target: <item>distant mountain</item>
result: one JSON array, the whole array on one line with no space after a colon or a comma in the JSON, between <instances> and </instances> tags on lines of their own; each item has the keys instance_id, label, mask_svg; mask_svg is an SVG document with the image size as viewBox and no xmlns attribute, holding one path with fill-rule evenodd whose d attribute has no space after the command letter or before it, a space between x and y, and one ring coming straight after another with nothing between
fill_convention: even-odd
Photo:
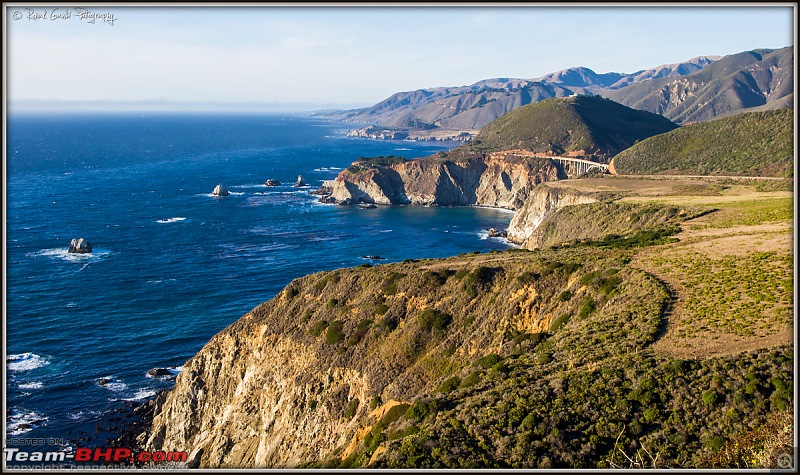
<instances>
[{"instance_id":1,"label":"distant mountain","mask_svg":"<svg viewBox=\"0 0 800 475\"><path fill-rule=\"evenodd\" d=\"M481 80L469 86L432 88L397 93L371 107L335 114L334 118L365 124L372 124L395 130L423 130L440 129L476 132L498 117L518 107L550 98L590 93L595 94L658 77L668 77L695 72L720 57L704 56L676 64L664 65L630 74L620 73L599 74L586 67L571 68L534 79L500 78Z\"/></svg>"},{"instance_id":2,"label":"distant mountain","mask_svg":"<svg viewBox=\"0 0 800 475\"><path fill-rule=\"evenodd\" d=\"M791 176L793 168L793 120L794 112L791 108L772 111L743 113L706 122L685 126L667 133L651 137L636 144L613 158L614 171L623 174L729 175L750 176Z\"/></svg>"},{"instance_id":3,"label":"distant mountain","mask_svg":"<svg viewBox=\"0 0 800 475\"><path fill-rule=\"evenodd\" d=\"M596 96L577 96L568 98L554 98L521 107L502 116L484 128L471 143L463 147L471 152L488 152L517 149L560 155L594 156L607 159L637 142L652 136L673 130L677 125L659 115L632 109L607 99Z\"/></svg>"},{"instance_id":4,"label":"distant mountain","mask_svg":"<svg viewBox=\"0 0 800 475\"><path fill-rule=\"evenodd\" d=\"M659 78L631 85L603 95L627 106L660 114L678 123L700 122L750 108L776 109L791 105L791 99L787 99L793 92L793 50L791 46L777 50L755 50L727 56L694 73L676 78Z\"/></svg>"},{"instance_id":5,"label":"distant mountain","mask_svg":"<svg viewBox=\"0 0 800 475\"><path fill-rule=\"evenodd\" d=\"M793 99L793 51L791 46L778 50L756 50L723 57L703 56L679 63L663 65L633 73L597 73L586 67L570 68L533 79L495 78L479 81L469 86L432 88L398 93L371 107L336 113L329 116L337 119L362 124L378 125L387 130L406 131L428 132L429 138L434 137L433 130L475 133L503 114L522 106L551 98L587 94L603 95L630 107L661 114L677 123L701 121L734 112L757 107L766 110L791 106Z\"/></svg>"}]
</instances>

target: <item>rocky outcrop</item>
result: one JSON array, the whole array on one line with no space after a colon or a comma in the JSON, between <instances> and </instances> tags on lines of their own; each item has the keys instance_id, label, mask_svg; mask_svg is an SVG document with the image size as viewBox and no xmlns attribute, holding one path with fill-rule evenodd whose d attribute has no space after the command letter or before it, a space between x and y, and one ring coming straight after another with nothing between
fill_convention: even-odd
<instances>
[{"instance_id":1,"label":"rocky outcrop","mask_svg":"<svg viewBox=\"0 0 800 475\"><path fill-rule=\"evenodd\" d=\"M266 179L265 186L270 187L280 186L281 184L281 182L276 179L271 178L267 180Z\"/></svg>"},{"instance_id":2,"label":"rocky outcrop","mask_svg":"<svg viewBox=\"0 0 800 475\"><path fill-rule=\"evenodd\" d=\"M349 169L344 171L333 181L330 198L341 204L371 203L380 204L409 204L439 206L458 206L473 205L516 209L524 203L530 191L539 183L559 179L559 171L550 159L538 157L522 157L512 154L492 154L456 161L432 158L407 161L386 166L360 167L357 162Z\"/></svg>"},{"instance_id":3,"label":"rocky outcrop","mask_svg":"<svg viewBox=\"0 0 800 475\"><path fill-rule=\"evenodd\" d=\"M303 175L299 175L296 182L295 181L294 187L303 187L307 186L307 184L302 176Z\"/></svg>"},{"instance_id":4,"label":"rocky outcrop","mask_svg":"<svg viewBox=\"0 0 800 475\"><path fill-rule=\"evenodd\" d=\"M218 196L222 197L229 196L229 192L223 185L219 184L213 189L212 194L214 196Z\"/></svg>"},{"instance_id":5,"label":"rocky outcrop","mask_svg":"<svg viewBox=\"0 0 800 475\"><path fill-rule=\"evenodd\" d=\"M70 243L68 253L84 254L88 253L92 253L92 246L88 241L83 238L73 238Z\"/></svg>"},{"instance_id":6,"label":"rocky outcrop","mask_svg":"<svg viewBox=\"0 0 800 475\"><path fill-rule=\"evenodd\" d=\"M528 249L533 249L539 247L536 240L531 238L545 219L564 207L597 202L598 198L591 194L585 194L566 188L556 188L543 185L534 189L522 208L518 209L508 227L507 236L510 241L521 244Z\"/></svg>"}]
</instances>

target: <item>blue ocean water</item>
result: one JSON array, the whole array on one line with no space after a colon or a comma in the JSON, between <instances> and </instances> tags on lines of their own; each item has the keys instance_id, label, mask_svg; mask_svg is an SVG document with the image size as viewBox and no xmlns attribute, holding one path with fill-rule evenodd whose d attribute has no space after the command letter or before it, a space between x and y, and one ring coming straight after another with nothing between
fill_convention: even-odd
<instances>
[{"instance_id":1,"label":"blue ocean water","mask_svg":"<svg viewBox=\"0 0 800 475\"><path fill-rule=\"evenodd\" d=\"M507 249L508 243L487 237L484 228L507 226L512 214L504 211L469 208L382 207L375 209L320 204L310 192L361 156L400 155L413 159L449 148L454 144L359 140L344 137L344 125L302 116L138 115L11 115L8 122L6 202L7 209L6 368L6 435L16 437L69 439L94 428L125 401L142 400L173 383L146 375L152 367L179 367L219 331L262 302L268 300L294 278L314 272L362 264L364 255L380 255L389 263L411 258L445 257L475 250ZM70 240L77 236L87 239L95 249L91 255L67 254ZM232 191L229 197L217 198L209 194L219 182ZM291 185L302 174L310 186L298 189ZM268 189L263 182L272 177L284 185Z\"/></svg>"}]
</instances>

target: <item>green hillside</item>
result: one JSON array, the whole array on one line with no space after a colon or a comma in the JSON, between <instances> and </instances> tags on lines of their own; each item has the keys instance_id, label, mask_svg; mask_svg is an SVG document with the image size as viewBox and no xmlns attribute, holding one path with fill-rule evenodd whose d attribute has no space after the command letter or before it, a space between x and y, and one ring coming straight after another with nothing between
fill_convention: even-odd
<instances>
[{"instance_id":1,"label":"green hillside","mask_svg":"<svg viewBox=\"0 0 800 475\"><path fill-rule=\"evenodd\" d=\"M793 161L793 109L744 113L712 121L686 126L671 132L649 138L620 153L613 160L615 171L620 174L732 175L743 176L791 176Z\"/></svg>"},{"instance_id":2,"label":"green hillside","mask_svg":"<svg viewBox=\"0 0 800 475\"><path fill-rule=\"evenodd\" d=\"M658 115L632 109L612 101L595 96L576 96L568 98L555 98L518 108L499 118L484 128L465 149L477 152L487 152L514 149L523 149L560 155L572 152L602 158L611 156L648 137L675 129L677 125Z\"/></svg>"}]
</instances>

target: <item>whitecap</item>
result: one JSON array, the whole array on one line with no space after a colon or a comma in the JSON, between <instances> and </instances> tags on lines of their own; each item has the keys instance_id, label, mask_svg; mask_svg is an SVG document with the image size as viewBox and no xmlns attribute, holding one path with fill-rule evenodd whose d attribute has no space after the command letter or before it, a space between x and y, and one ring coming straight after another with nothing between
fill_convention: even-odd
<instances>
[{"instance_id":1,"label":"whitecap","mask_svg":"<svg viewBox=\"0 0 800 475\"><path fill-rule=\"evenodd\" d=\"M32 411L14 409L7 419L7 435L12 436L17 436L25 433L47 422L49 418Z\"/></svg>"},{"instance_id":2,"label":"whitecap","mask_svg":"<svg viewBox=\"0 0 800 475\"><path fill-rule=\"evenodd\" d=\"M7 362L7 369L10 371L28 371L50 364L47 358L31 353L22 353L24 354L11 355L7 356L6 360Z\"/></svg>"},{"instance_id":3,"label":"whitecap","mask_svg":"<svg viewBox=\"0 0 800 475\"><path fill-rule=\"evenodd\" d=\"M132 397L122 399L128 401L139 401L155 396L156 392L153 388L142 388L137 390Z\"/></svg>"},{"instance_id":4,"label":"whitecap","mask_svg":"<svg viewBox=\"0 0 800 475\"><path fill-rule=\"evenodd\" d=\"M410 148L400 147L399 148L395 148L394 150L399 151L407 151L411 150Z\"/></svg>"},{"instance_id":5,"label":"whitecap","mask_svg":"<svg viewBox=\"0 0 800 475\"><path fill-rule=\"evenodd\" d=\"M182 221L186 220L186 218L184 217L174 217L172 218L168 218L157 220L158 223L170 223Z\"/></svg>"},{"instance_id":6,"label":"whitecap","mask_svg":"<svg viewBox=\"0 0 800 475\"><path fill-rule=\"evenodd\" d=\"M99 411L90 410L85 412L84 411L72 412L67 414L68 418L74 421L83 421L87 419L92 416L98 416L103 414Z\"/></svg>"},{"instance_id":7,"label":"whitecap","mask_svg":"<svg viewBox=\"0 0 800 475\"><path fill-rule=\"evenodd\" d=\"M62 260L70 262L75 262L98 261L112 254L113 251L94 249L92 253L69 253L67 248L52 248L50 249L44 249L34 252L28 253L28 257L45 257Z\"/></svg>"},{"instance_id":8,"label":"whitecap","mask_svg":"<svg viewBox=\"0 0 800 475\"><path fill-rule=\"evenodd\" d=\"M40 389L43 387L43 383L38 381L34 382L26 383L23 383L18 385L19 390L20 389Z\"/></svg>"},{"instance_id":9,"label":"whitecap","mask_svg":"<svg viewBox=\"0 0 800 475\"><path fill-rule=\"evenodd\" d=\"M113 392L118 392L126 390L129 387L125 383L117 379L115 379L111 376L106 376L99 379L95 381L96 385L104 388L109 390Z\"/></svg>"}]
</instances>

